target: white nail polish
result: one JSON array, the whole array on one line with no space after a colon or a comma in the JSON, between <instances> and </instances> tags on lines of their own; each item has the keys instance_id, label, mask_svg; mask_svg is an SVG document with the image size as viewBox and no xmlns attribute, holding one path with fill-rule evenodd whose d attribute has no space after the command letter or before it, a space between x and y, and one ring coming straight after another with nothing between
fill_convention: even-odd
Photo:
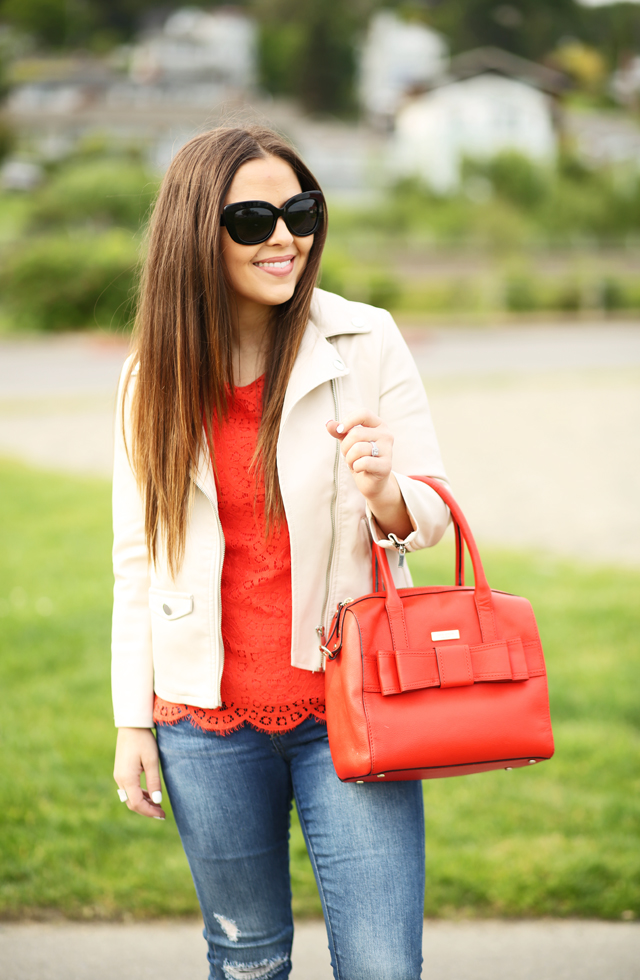
<instances>
[{"instance_id":1,"label":"white nail polish","mask_svg":"<svg viewBox=\"0 0 640 980\"><path fill-rule=\"evenodd\" d=\"M342 423L337 426L337 430L336 431L341 434L344 432L344 426Z\"/></svg>"},{"instance_id":2,"label":"white nail polish","mask_svg":"<svg viewBox=\"0 0 640 980\"><path fill-rule=\"evenodd\" d=\"M162 801L162 792L159 790L152 792L151 796L152 802L159 805Z\"/></svg>"},{"instance_id":3,"label":"white nail polish","mask_svg":"<svg viewBox=\"0 0 640 980\"><path fill-rule=\"evenodd\" d=\"M334 419L332 418L328 418L325 423L324 422L325 426L329 424L329 423L334 421Z\"/></svg>"},{"instance_id":4,"label":"white nail polish","mask_svg":"<svg viewBox=\"0 0 640 980\"><path fill-rule=\"evenodd\" d=\"M119 798L121 802L125 802L128 800L128 796L125 789L119 788L118 787L117 793Z\"/></svg>"},{"instance_id":5,"label":"white nail polish","mask_svg":"<svg viewBox=\"0 0 640 980\"><path fill-rule=\"evenodd\" d=\"M154 816L153 819L160 820L160 821L164 821L165 819L164 817L156 816Z\"/></svg>"}]
</instances>

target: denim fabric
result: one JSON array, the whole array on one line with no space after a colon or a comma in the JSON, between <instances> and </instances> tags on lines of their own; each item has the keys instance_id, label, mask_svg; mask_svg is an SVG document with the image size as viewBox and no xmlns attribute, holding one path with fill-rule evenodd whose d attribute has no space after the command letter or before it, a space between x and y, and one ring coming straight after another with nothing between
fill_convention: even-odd
<instances>
[{"instance_id":1,"label":"denim fabric","mask_svg":"<svg viewBox=\"0 0 640 980\"><path fill-rule=\"evenodd\" d=\"M424 825L420 782L346 784L339 782L332 764L325 726L310 718L289 733L269 734L245 727L225 737L193 727L188 720L158 727L157 736L164 777L181 838L191 869L205 925L204 935L209 945L210 980L282 980L289 976L293 930L288 845L291 802L294 797L320 894L327 928L334 976L338 980L420 980L424 890Z\"/></svg>"}]
</instances>

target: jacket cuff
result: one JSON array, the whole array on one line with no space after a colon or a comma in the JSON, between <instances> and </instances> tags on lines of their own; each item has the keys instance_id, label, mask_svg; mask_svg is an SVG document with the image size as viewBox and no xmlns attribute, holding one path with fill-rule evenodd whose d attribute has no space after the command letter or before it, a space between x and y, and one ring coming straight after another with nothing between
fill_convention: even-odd
<instances>
[{"instance_id":1,"label":"jacket cuff","mask_svg":"<svg viewBox=\"0 0 640 980\"><path fill-rule=\"evenodd\" d=\"M448 508L436 492L430 487L403 474L392 471L401 492L413 530L403 540L398 539L406 548L407 552L416 551L436 544L441 538L449 522L450 516ZM371 535L374 542L384 548L396 550L396 545L381 531L367 501L366 513ZM448 481L441 480L446 486Z\"/></svg>"}]
</instances>

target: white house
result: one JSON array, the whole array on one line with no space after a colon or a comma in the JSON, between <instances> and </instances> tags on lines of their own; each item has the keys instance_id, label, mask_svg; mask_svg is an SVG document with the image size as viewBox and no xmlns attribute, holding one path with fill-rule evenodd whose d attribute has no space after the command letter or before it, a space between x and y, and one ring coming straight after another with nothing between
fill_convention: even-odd
<instances>
[{"instance_id":1,"label":"white house","mask_svg":"<svg viewBox=\"0 0 640 980\"><path fill-rule=\"evenodd\" d=\"M402 21L393 11L381 10L371 18L368 31L360 53L359 76L359 91L360 101L368 116L376 122L391 121L401 101L407 92L430 83L445 70L448 59L448 48L443 36L421 24Z\"/></svg>"},{"instance_id":2,"label":"white house","mask_svg":"<svg viewBox=\"0 0 640 980\"><path fill-rule=\"evenodd\" d=\"M455 189L460 183L462 161L466 157L489 158L504 150L516 150L540 162L552 160L557 148L555 94L564 86L564 77L559 73L512 56L497 49L481 49L452 59L448 74L431 90L406 101L397 114L391 156L394 175L419 176L437 192L446 193Z\"/></svg>"},{"instance_id":3,"label":"white house","mask_svg":"<svg viewBox=\"0 0 640 980\"><path fill-rule=\"evenodd\" d=\"M130 69L133 81L144 84L160 82L170 83L208 82L243 90L249 89L255 84L257 57L257 28L255 22L240 10L228 7L208 12L195 8L183 7L169 16L162 29L148 36L133 49Z\"/></svg>"}]
</instances>

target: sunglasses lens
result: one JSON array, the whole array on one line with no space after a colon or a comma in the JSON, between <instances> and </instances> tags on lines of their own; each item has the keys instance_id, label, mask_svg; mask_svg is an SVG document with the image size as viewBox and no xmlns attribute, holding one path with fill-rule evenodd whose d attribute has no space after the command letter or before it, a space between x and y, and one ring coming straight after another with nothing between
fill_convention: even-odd
<instances>
[{"instance_id":1,"label":"sunglasses lens","mask_svg":"<svg viewBox=\"0 0 640 980\"><path fill-rule=\"evenodd\" d=\"M272 232L275 224L273 215L268 209L257 207L247 207L235 212L233 218L236 234L246 244L257 244L267 239Z\"/></svg>"},{"instance_id":2,"label":"sunglasses lens","mask_svg":"<svg viewBox=\"0 0 640 980\"><path fill-rule=\"evenodd\" d=\"M305 236L314 232L317 226L320 214L318 202L314 199L305 199L291 203L286 210L286 223L291 233L298 236Z\"/></svg>"}]
</instances>

